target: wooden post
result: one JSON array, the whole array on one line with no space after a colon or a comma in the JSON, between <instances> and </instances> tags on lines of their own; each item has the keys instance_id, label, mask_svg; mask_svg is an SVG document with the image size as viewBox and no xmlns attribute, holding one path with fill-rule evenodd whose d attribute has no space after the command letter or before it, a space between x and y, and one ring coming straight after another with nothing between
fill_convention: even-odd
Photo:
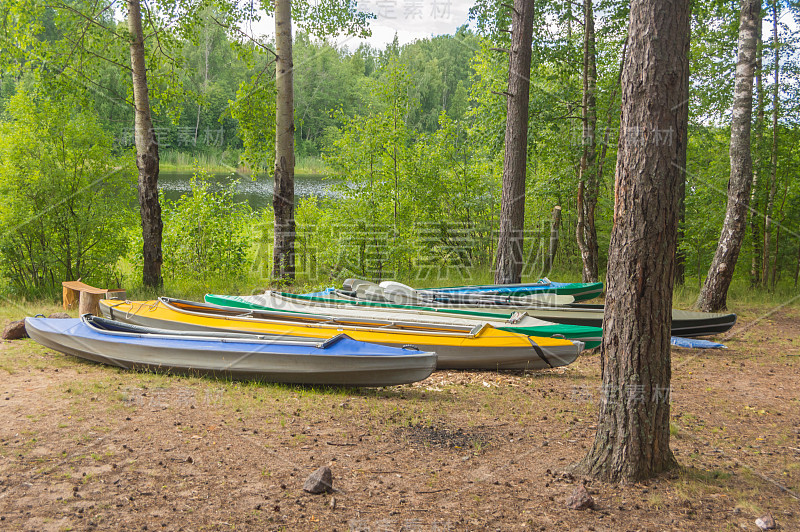
<instances>
[{"instance_id":1,"label":"wooden post","mask_svg":"<svg viewBox=\"0 0 800 532\"><path fill-rule=\"evenodd\" d=\"M99 305L99 301L105 298L107 292L96 290L85 290L80 293L79 308L79 315L87 314L100 315Z\"/></svg>"},{"instance_id":2,"label":"wooden post","mask_svg":"<svg viewBox=\"0 0 800 532\"><path fill-rule=\"evenodd\" d=\"M80 292L76 289L70 286L66 283L62 283L63 297L63 306L64 310L74 309L78 304Z\"/></svg>"}]
</instances>

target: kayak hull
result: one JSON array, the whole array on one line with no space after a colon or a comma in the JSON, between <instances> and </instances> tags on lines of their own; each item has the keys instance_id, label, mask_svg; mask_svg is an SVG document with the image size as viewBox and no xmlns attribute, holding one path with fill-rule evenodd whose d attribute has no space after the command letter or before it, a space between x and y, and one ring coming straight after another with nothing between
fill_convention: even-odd
<instances>
[{"instance_id":1,"label":"kayak hull","mask_svg":"<svg viewBox=\"0 0 800 532\"><path fill-rule=\"evenodd\" d=\"M574 304L558 307L546 306L517 305L512 302L498 302L483 302L479 305L451 303L430 302L425 304L441 312L452 311L456 312L479 313L483 315L507 315L514 312L523 312L532 317L559 324L599 328L603 326L604 304ZM672 335L678 337L689 337L710 336L725 333L735 325L737 318L736 313L709 313L672 309ZM345 294L336 291L323 293L319 296L294 295L297 299L318 300L324 301L336 298L364 306L382 306L391 304L359 300Z\"/></svg>"},{"instance_id":2,"label":"kayak hull","mask_svg":"<svg viewBox=\"0 0 800 532\"><path fill-rule=\"evenodd\" d=\"M599 282L595 283L567 283L549 282L547 283L527 283L512 285L484 285L421 289L420 292L433 292L440 296L473 294L480 295L507 295L522 296L548 293L572 296L576 302L596 298L602 294L603 284Z\"/></svg>"},{"instance_id":3,"label":"kayak hull","mask_svg":"<svg viewBox=\"0 0 800 532\"><path fill-rule=\"evenodd\" d=\"M26 329L32 339L48 348L88 360L121 368L193 375L207 375L223 378L297 384L372 387L411 383L427 378L435 368L436 358L434 353L393 349L354 341L345 336L326 342L278 342L242 336L237 338L154 333L135 329L130 332L112 332L95 329L83 319L26 318Z\"/></svg>"},{"instance_id":4,"label":"kayak hull","mask_svg":"<svg viewBox=\"0 0 800 532\"><path fill-rule=\"evenodd\" d=\"M507 369L543 369L566 365L575 361L583 347L582 342L545 338L535 338L487 327L472 334L425 331L393 330L388 328L357 327L331 323L300 325L272 320L259 319L257 312L216 306L217 310L229 315L213 315L214 305L191 303L192 308L203 309L202 312L187 311L174 306L176 301L161 300L156 302L124 302L104 300L99 303L103 316L124 322L143 326L188 331L219 331L264 334L325 338L344 333L357 340L401 348L410 346L420 351L429 351L437 353L437 369L482 369L486 370ZM233 315L235 311L241 311L240 315Z\"/></svg>"},{"instance_id":5,"label":"kayak hull","mask_svg":"<svg viewBox=\"0 0 800 532\"><path fill-rule=\"evenodd\" d=\"M299 320L307 316L330 316L338 319L358 317L367 317L434 323L472 325L485 322L501 330L532 336L564 338L583 342L585 349L590 349L600 344L602 330L598 327L592 327L558 324L531 317L525 314L498 314L452 310L412 305L394 305L383 307L376 304L366 307L355 302L340 300L320 300L298 299L295 295L276 292L267 293L250 296L234 296L210 294L205 295L206 303L231 307L279 312L289 316L297 316Z\"/></svg>"}]
</instances>

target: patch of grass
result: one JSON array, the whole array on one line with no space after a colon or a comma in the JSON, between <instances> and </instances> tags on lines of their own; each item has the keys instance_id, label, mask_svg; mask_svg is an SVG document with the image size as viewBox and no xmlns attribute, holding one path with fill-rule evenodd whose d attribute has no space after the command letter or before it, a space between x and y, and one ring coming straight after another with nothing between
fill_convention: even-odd
<instances>
[{"instance_id":1,"label":"patch of grass","mask_svg":"<svg viewBox=\"0 0 800 532\"><path fill-rule=\"evenodd\" d=\"M678 497L684 500L694 500L712 493L717 493L721 491L729 491L735 483L731 481L732 477L731 473L717 470L708 471L689 467L681 468L678 479L672 483Z\"/></svg>"},{"instance_id":2,"label":"patch of grass","mask_svg":"<svg viewBox=\"0 0 800 532\"><path fill-rule=\"evenodd\" d=\"M190 153L173 150L164 150L159 155L159 163L160 169L167 171L173 171L190 172L198 168L210 172L233 172L239 170L246 171L240 162L240 158L238 153L234 151L214 151L198 153Z\"/></svg>"},{"instance_id":3,"label":"patch of grass","mask_svg":"<svg viewBox=\"0 0 800 532\"><path fill-rule=\"evenodd\" d=\"M663 497L660 493L654 492L649 495L646 503L649 507L655 510L661 510L664 506L665 502Z\"/></svg>"}]
</instances>

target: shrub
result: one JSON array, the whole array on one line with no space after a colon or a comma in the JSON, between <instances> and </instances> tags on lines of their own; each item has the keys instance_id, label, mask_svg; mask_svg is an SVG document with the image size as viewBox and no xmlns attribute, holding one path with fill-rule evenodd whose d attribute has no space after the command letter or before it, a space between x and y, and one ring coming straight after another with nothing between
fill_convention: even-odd
<instances>
[{"instance_id":1,"label":"shrub","mask_svg":"<svg viewBox=\"0 0 800 532\"><path fill-rule=\"evenodd\" d=\"M68 98L53 98L22 89L7 101L5 115L0 124L0 253L3 259L0 270L14 291L27 295L53 294L60 290L61 281L81 278L86 282L104 285L116 283L118 259L125 253L127 245L124 229L131 204L135 201L133 159L113 156L111 138L104 132L94 111L76 105Z\"/></svg>"},{"instance_id":2,"label":"shrub","mask_svg":"<svg viewBox=\"0 0 800 532\"><path fill-rule=\"evenodd\" d=\"M163 201L164 234L163 239L164 273L173 279L188 278L235 277L244 275L249 267L248 252L250 245L251 210L246 202L238 202L234 200L235 183L221 189L209 181L209 175L197 170L191 181L191 194L184 194L177 202Z\"/></svg>"}]
</instances>

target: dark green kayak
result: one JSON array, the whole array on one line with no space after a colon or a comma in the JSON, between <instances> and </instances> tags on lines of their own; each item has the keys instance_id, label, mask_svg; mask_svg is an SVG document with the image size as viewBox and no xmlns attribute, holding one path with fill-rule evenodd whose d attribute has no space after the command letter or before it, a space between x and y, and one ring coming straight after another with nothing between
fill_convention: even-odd
<instances>
[{"instance_id":1,"label":"dark green kayak","mask_svg":"<svg viewBox=\"0 0 800 532\"><path fill-rule=\"evenodd\" d=\"M524 312L530 316L558 324L595 327L602 327L604 311L604 304L574 304L560 307L550 306L516 306L489 304L474 305L440 304L430 303L435 307L422 307L439 312L464 313L473 313L487 317L491 315L507 316L514 312ZM689 337L708 336L727 332L735 325L737 318L736 313L709 313L672 309L672 336ZM284 294L285 296L295 298L299 300L326 301L333 299L363 306L390 307L396 306L389 303L373 302L338 296L334 293L317 296L308 296L293 294ZM400 304L397 308L404 308Z\"/></svg>"}]
</instances>

